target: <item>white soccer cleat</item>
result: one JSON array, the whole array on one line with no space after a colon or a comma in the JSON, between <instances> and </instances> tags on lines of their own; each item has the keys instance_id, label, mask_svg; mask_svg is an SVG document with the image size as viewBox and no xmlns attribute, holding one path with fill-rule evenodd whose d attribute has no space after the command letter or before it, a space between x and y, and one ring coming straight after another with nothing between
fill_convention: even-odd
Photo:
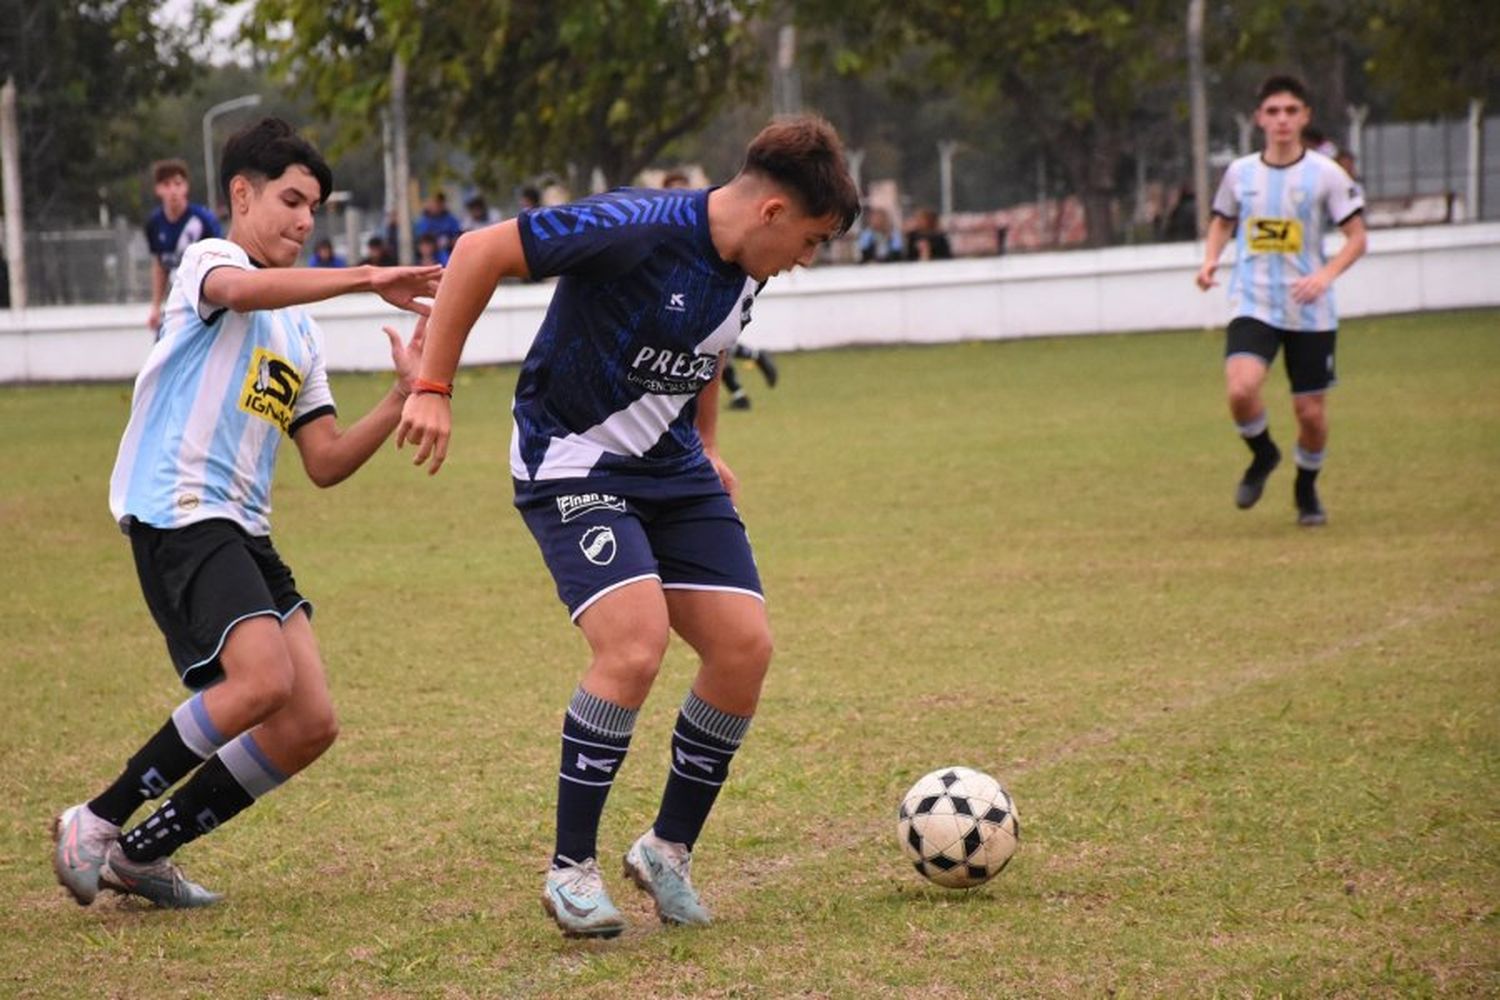
<instances>
[{"instance_id":1,"label":"white soccer cleat","mask_svg":"<svg viewBox=\"0 0 1500 1000\"><path fill-rule=\"evenodd\" d=\"M684 925L708 925L712 919L707 909L702 905L690 879L691 853L685 844L666 841L649 830L632 845L624 859L624 874L653 899L660 919L665 923Z\"/></svg>"},{"instance_id":2,"label":"white soccer cleat","mask_svg":"<svg viewBox=\"0 0 1500 1000\"><path fill-rule=\"evenodd\" d=\"M97 816L83 803L69 808L54 820L53 828L54 838L53 866L59 883L68 890L79 905L89 905L98 896L100 873L108 848L119 838L121 828Z\"/></svg>"}]
</instances>

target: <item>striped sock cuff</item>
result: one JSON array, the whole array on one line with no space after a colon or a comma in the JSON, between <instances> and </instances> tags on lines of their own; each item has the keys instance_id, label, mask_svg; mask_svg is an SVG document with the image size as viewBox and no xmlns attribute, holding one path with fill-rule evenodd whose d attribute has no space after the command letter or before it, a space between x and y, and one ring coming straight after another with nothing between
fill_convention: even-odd
<instances>
[{"instance_id":1,"label":"striped sock cuff","mask_svg":"<svg viewBox=\"0 0 1500 1000\"><path fill-rule=\"evenodd\" d=\"M1310 471L1317 471L1321 469L1325 458L1326 450L1317 452L1308 452L1298 445L1295 450L1295 463L1298 468Z\"/></svg>"},{"instance_id":2,"label":"striped sock cuff","mask_svg":"<svg viewBox=\"0 0 1500 1000\"><path fill-rule=\"evenodd\" d=\"M593 695L578 687L568 705L567 714L581 726L600 735L626 740L632 735L639 710L626 708Z\"/></svg>"},{"instance_id":3,"label":"striped sock cuff","mask_svg":"<svg viewBox=\"0 0 1500 1000\"><path fill-rule=\"evenodd\" d=\"M203 694L199 692L179 705L172 713L172 721L184 745L201 759L206 760L227 742L214 725L203 703Z\"/></svg>"},{"instance_id":4,"label":"striped sock cuff","mask_svg":"<svg viewBox=\"0 0 1500 1000\"><path fill-rule=\"evenodd\" d=\"M218 753L219 758L236 782L254 799L258 799L289 779L266 756L249 731L224 746Z\"/></svg>"},{"instance_id":5,"label":"striped sock cuff","mask_svg":"<svg viewBox=\"0 0 1500 1000\"><path fill-rule=\"evenodd\" d=\"M1248 439L1255 437L1267 429L1268 425L1268 413L1263 411L1260 415L1245 423L1235 423L1241 436Z\"/></svg>"},{"instance_id":6,"label":"striped sock cuff","mask_svg":"<svg viewBox=\"0 0 1500 1000\"><path fill-rule=\"evenodd\" d=\"M690 691L685 700L681 709L683 717L702 732L723 741L730 746L736 748L743 742L752 717L731 715L715 708Z\"/></svg>"}]
</instances>

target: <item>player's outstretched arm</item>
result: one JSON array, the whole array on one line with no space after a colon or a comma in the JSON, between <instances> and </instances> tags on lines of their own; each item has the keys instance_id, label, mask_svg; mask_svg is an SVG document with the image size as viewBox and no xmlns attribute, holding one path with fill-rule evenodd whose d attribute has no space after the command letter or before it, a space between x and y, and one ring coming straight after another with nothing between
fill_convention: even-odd
<instances>
[{"instance_id":1,"label":"player's outstretched arm","mask_svg":"<svg viewBox=\"0 0 1500 1000\"><path fill-rule=\"evenodd\" d=\"M503 277L529 277L529 271L515 219L462 235L456 243L428 322L426 345L415 392L405 403L395 439L398 449L409 441L417 448L412 464L420 466L430 461L429 474L436 474L445 460L451 431L451 386L467 337Z\"/></svg>"},{"instance_id":2,"label":"player's outstretched arm","mask_svg":"<svg viewBox=\"0 0 1500 1000\"><path fill-rule=\"evenodd\" d=\"M440 265L388 268L363 265L349 268L270 268L249 270L236 267L216 267L203 280L202 297L206 302L241 313L317 302L348 293L373 292L400 308L424 315L430 311L428 305L416 301L417 296L430 297L436 294L443 271Z\"/></svg>"},{"instance_id":3,"label":"player's outstretched arm","mask_svg":"<svg viewBox=\"0 0 1500 1000\"><path fill-rule=\"evenodd\" d=\"M308 422L297 430L294 438L308 477L319 487L330 487L349 477L375 453L395 428L400 418L402 405L410 394L425 342L426 317L419 317L410 340L403 344L399 333L389 326L382 328L390 340L393 364L397 378L390 390L368 413L346 429L341 429L332 414Z\"/></svg>"}]
</instances>

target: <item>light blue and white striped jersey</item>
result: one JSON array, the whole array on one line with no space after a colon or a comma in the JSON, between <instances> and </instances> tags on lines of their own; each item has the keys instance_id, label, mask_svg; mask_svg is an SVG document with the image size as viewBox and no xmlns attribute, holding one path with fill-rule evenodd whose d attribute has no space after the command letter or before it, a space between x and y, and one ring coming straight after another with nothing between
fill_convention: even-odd
<instances>
[{"instance_id":1,"label":"light blue and white striped jersey","mask_svg":"<svg viewBox=\"0 0 1500 1000\"><path fill-rule=\"evenodd\" d=\"M1323 238L1330 225L1341 226L1364 209L1364 199L1359 185L1332 159L1308 150L1295 162L1282 166L1267 165L1258 153L1236 159L1225 173L1211 208L1215 214L1238 222L1235 240L1237 253L1228 290L1232 316L1248 316L1285 331L1337 329L1337 310L1332 286L1316 301L1304 304L1291 299L1291 285L1325 265Z\"/></svg>"},{"instance_id":2,"label":"light blue and white striped jersey","mask_svg":"<svg viewBox=\"0 0 1500 1000\"><path fill-rule=\"evenodd\" d=\"M279 443L308 421L335 411L323 359L321 331L300 306L238 313L200 301L201 290L208 273L218 267L254 268L243 248L225 239L208 239L186 248L165 308L160 337L136 380L130 417L109 485L111 512L124 529L132 518L164 530L214 518L230 519L254 535L269 535L270 491Z\"/></svg>"}]
</instances>

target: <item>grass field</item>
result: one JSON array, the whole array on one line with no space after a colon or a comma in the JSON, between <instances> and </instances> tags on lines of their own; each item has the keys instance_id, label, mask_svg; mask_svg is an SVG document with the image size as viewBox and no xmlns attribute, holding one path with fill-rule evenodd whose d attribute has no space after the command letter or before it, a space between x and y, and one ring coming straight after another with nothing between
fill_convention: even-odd
<instances>
[{"instance_id":1,"label":"grass field","mask_svg":"<svg viewBox=\"0 0 1500 1000\"><path fill-rule=\"evenodd\" d=\"M63 896L48 866L50 815L97 790L181 698L106 506L107 478L129 405L126 385L0 390L0 536L7 596L0 614L5 721L0 738L0 996L670 997L1489 996L1500 994L1500 312L1353 320L1344 327L1324 495L1332 523L1321 531L1295 527L1289 462L1251 513L1233 509L1233 486L1247 457L1223 409L1217 332L787 355L776 391L750 380L756 409L721 419L771 603L779 649L760 714L699 849L694 874L719 922L700 932L662 929L617 873L617 856L655 812L671 720L694 668L687 650L674 644L608 808L600 847L632 930L611 944L565 943L541 912L538 889L550 846L558 720L586 655L510 502L503 466L514 368L465 372L456 397L458 436L444 473L430 480L387 451L347 485L319 493L288 455L277 490L277 543L313 600L344 733L324 761L179 858L190 875L230 897L211 912L164 913L107 898L85 911ZM1000 879L967 894L926 887L904 861L894 837L896 801L917 775L950 762L992 771L1014 792L1025 828L1021 852ZM334 381L345 414L363 412L384 382L347 376ZM1280 369L1273 376L1272 432L1291 445L1290 409Z\"/></svg>"}]
</instances>

